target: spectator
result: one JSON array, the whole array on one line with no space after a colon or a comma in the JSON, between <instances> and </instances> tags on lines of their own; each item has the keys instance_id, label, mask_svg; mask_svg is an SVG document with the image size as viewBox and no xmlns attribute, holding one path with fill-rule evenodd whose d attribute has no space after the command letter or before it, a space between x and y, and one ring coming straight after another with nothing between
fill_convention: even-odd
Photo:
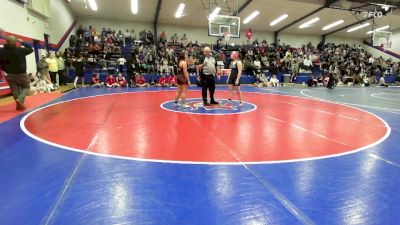
<instances>
[{"instance_id":1,"label":"spectator","mask_svg":"<svg viewBox=\"0 0 400 225\"><path fill-rule=\"evenodd\" d=\"M309 80L307 81L307 85L310 87L315 86L313 87L317 87L318 83L318 80L313 76L315 75L311 75Z\"/></svg>"},{"instance_id":2,"label":"spectator","mask_svg":"<svg viewBox=\"0 0 400 225\"><path fill-rule=\"evenodd\" d=\"M174 74L170 74L170 76L168 78L168 83L170 87L177 87L177 79L175 75Z\"/></svg>"},{"instance_id":3,"label":"spectator","mask_svg":"<svg viewBox=\"0 0 400 225\"><path fill-rule=\"evenodd\" d=\"M119 73L123 73L123 68L126 62L127 62L125 58L121 57L117 60L117 61L119 65Z\"/></svg>"},{"instance_id":4,"label":"spectator","mask_svg":"<svg viewBox=\"0 0 400 225\"><path fill-rule=\"evenodd\" d=\"M131 34L127 28L124 35L125 37L125 43L132 43L132 38Z\"/></svg>"},{"instance_id":5,"label":"spectator","mask_svg":"<svg viewBox=\"0 0 400 225\"><path fill-rule=\"evenodd\" d=\"M59 52L57 52L56 55L57 62L58 72L57 71L59 78L59 84L61 85L65 85L67 84L65 76L65 62L63 58L61 53Z\"/></svg>"},{"instance_id":6,"label":"spectator","mask_svg":"<svg viewBox=\"0 0 400 225\"><path fill-rule=\"evenodd\" d=\"M84 30L82 25L80 25L76 32L76 35L78 39L82 39L83 38Z\"/></svg>"},{"instance_id":7,"label":"spectator","mask_svg":"<svg viewBox=\"0 0 400 225\"><path fill-rule=\"evenodd\" d=\"M77 83L79 78L81 78L82 82L82 87L85 87L84 83L85 61L82 54L79 54L77 59L74 59L72 63L75 69L75 75L74 84L74 88L77 88Z\"/></svg>"},{"instance_id":8,"label":"spectator","mask_svg":"<svg viewBox=\"0 0 400 225\"><path fill-rule=\"evenodd\" d=\"M4 48L0 49L0 64L1 66L7 74L7 79L11 89L16 105L16 110L24 110L25 108L24 101L25 103L25 97L29 94L30 82L29 76L26 73L26 56L32 53L33 49L28 45L19 41L23 46L23 48L16 46L17 39L12 36L8 36Z\"/></svg>"},{"instance_id":9,"label":"spectator","mask_svg":"<svg viewBox=\"0 0 400 225\"><path fill-rule=\"evenodd\" d=\"M161 77L158 82L157 86L160 87L169 87L169 83L168 83L167 79L163 73L161 76Z\"/></svg>"},{"instance_id":10,"label":"spectator","mask_svg":"<svg viewBox=\"0 0 400 225\"><path fill-rule=\"evenodd\" d=\"M303 64L306 70L312 72L313 65L311 60L310 60L309 56L308 56L304 59Z\"/></svg>"},{"instance_id":11,"label":"spectator","mask_svg":"<svg viewBox=\"0 0 400 225\"><path fill-rule=\"evenodd\" d=\"M103 83L100 81L100 77L99 74L93 74L91 81L91 86L94 87L103 87Z\"/></svg>"},{"instance_id":12,"label":"spectator","mask_svg":"<svg viewBox=\"0 0 400 225\"><path fill-rule=\"evenodd\" d=\"M390 86L385 83L385 81L384 76L382 75L379 80L379 86L387 87Z\"/></svg>"},{"instance_id":13,"label":"spectator","mask_svg":"<svg viewBox=\"0 0 400 225\"><path fill-rule=\"evenodd\" d=\"M164 43L168 42L167 41L167 37L165 31L162 31L160 35L160 37L159 42Z\"/></svg>"},{"instance_id":14,"label":"spectator","mask_svg":"<svg viewBox=\"0 0 400 225\"><path fill-rule=\"evenodd\" d=\"M46 77L47 80L51 82L51 80L49 72L49 67L47 62L46 61L46 55L42 55L41 59L39 61L37 66L37 70L42 76Z\"/></svg>"},{"instance_id":15,"label":"spectator","mask_svg":"<svg viewBox=\"0 0 400 225\"><path fill-rule=\"evenodd\" d=\"M270 79L270 83L273 87L277 87L279 85L279 81L276 76L277 75L273 75Z\"/></svg>"},{"instance_id":16,"label":"spectator","mask_svg":"<svg viewBox=\"0 0 400 225\"><path fill-rule=\"evenodd\" d=\"M117 87L118 87L118 84L117 84L115 79L113 75L111 74L109 74L106 79L105 86L110 88Z\"/></svg>"},{"instance_id":17,"label":"spectator","mask_svg":"<svg viewBox=\"0 0 400 225\"><path fill-rule=\"evenodd\" d=\"M121 30L120 29L117 35L117 39L119 43L119 44L124 46L126 45L125 41L125 37Z\"/></svg>"},{"instance_id":18,"label":"spectator","mask_svg":"<svg viewBox=\"0 0 400 225\"><path fill-rule=\"evenodd\" d=\"M143 76L143 75L138 74L134 75L137 77L135 79L136 87L149 87L149 86L148 82L147 84L144 77Z\"/></svg>"},{"instance_id":19,"label":"spectator","mask_svg":"<svg viewBox=\"0 0 400 225\"><path fill-rule=\"evenodd\" d=\"M46 61L49 66L50 77L53 84L55 84L58 89L59 84L58 69L58 61L55 55L55 53L51 53L49 58L46 59Z\"/></svg>"},{"instance_id":20,"label":"spectator","mask_svg":"<svg viewBox=\"0 0 400 225\"><path fill-rule=\"evenodd\" d=\"M127 82L125 78L122 74L123 73L119 73L116 79L117 86L120 87L127 87Z\"/></svg>"}]
</instances>

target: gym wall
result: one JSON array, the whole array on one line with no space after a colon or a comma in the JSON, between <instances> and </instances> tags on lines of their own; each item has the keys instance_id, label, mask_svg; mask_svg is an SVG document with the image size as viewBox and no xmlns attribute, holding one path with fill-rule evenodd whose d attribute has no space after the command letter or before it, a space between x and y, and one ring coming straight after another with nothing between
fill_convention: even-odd
<instances>
[{"instance_id":1,"label":"gym wall","mask_svg":"<svg viewBox=\"0 0 400 225\"><path fill-rule=\"evenodd\" d=\"M27 9L23 4L13 0L1 0L0 15L0 27L8 32L26 37L31 39L35 39L40 41L44 41L44 33L50 35L50 43L57 44L74 21L74 17L71 11L66 4L64 0L51 0L51 18L46 18L35 13ZM34 54L30 54L27 58L28 67L27 72L36 72L36 63Z\"/></svg>"}]
</instances>

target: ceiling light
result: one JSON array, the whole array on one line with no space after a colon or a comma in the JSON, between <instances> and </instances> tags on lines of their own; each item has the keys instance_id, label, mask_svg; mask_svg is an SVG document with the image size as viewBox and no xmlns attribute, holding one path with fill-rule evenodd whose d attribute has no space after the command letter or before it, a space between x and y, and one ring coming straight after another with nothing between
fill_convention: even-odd
<instances>
[{"instance_id":1,"label":"ceiling light","mask_svg":"<svg viewBox=\"0 0 400 225\"><path fill-rule=\"evenodd\" d=\"M283 14L283 15L276 19L270 23L270 26L273 26L277 24L288 17L288 15L287 14Z\"/></svg>"},{"instance_id":2,"label":"ceiling light","mask_svg":"<svg viewBox=\"0 0 400 225\"><path fill-rule=\"evenodd\" d=\"M183 3L181 3L178 8L175 15L175 18L179 18L182 17L183 11L185 7L185 4Z\"/></svg>"},{"instance_id":3,"label":"ceiling light","mask_svg":"<svg viewBox=\"0 0 400 225\"><path fill-rule=\"evenodd\" d=\"M366 23L361 25L360 25L347 30L347 32L352 32L359 29L366 27L370 25L370 23Z\"/></svg>"},{"instance_id":4,"label":"ceiling light","mask_svg":"<svg viewBox=\"0 0 400 225\"><path fill-rule=\"evenodd\" d=\"M337 21L333 23L327 25L322 28L322 30L326 30L331 29L331 28L343 23L344 21L345 20L341 20Z\"/></svg>"},{"instance_id":5,"label":"ceiling light","mask_svg":"<svg viewBox=\"0 0 400 225\"><path fill-rule=\"evenodd\" d=\"M138 12L138 0L131 0L131 10L132 14L137 14Z\"/></svg>"},{"instance_id":6,"label":"ceiling light","mask_svg":"<svg viewBox=\"0 0 400 225\"><path fill-rule=\"evenodd\" d=\"M245 19L243 22L243 24L247 24L248 23L252 20L257 16L258 16L260 12L259 11L255 11L246 18Z\"/></svg>"},{"instance_id":7,"label":"ceiling light","mask_svg":"<svg viewBox=\"0 0 400 225\"><path fill-rule=\"evenodd\" d=\"M299 26L300 29L309 27L310 25L320 20L320 19L321 18L318 17L314 18L304 23Z\"/></svg>"},{"instance_id":8,"label":"ceiling light","mask_svg":"<svg viewBox=\"0 0 400 225\"><path fill-rule=\"evenodd\" d=\"M209 17L209 21L213 21L215 18L219 13L221 9L220 7L216 7L210 15Z\"/></svg>"},{"instance_id":9,"label":"ceiling light","mask_svg":"<svg viewBox=\"0 0 400 225\"><path fill-rule=\"evenodd\" d=\"M97 11L97 5L95 0L88 0L90 8L94 11Z\"/></svg>"},{"instance_id":10,"label":"ceiling light","mask_svg":"<svg viewBox=\"0 0 400 225\"><path fill-rule=\"evenodd\" d=\"M380 31L390 28L390 26L384 26L379 28L378 28L374 30L369 31L365 34L370 34L375 32L376 31Z\"/></svg>"},{"instance_id":11,"label":"ceiling light","mask_svg":"<svg viewBox=\"0 0 400 225\"><path fill-rule=\"evenodd\" d=\"M384 30L389 28L391 26L384 26L379 28L378 28L374 31L379 31Z\"/></svg>"}]
</instances>

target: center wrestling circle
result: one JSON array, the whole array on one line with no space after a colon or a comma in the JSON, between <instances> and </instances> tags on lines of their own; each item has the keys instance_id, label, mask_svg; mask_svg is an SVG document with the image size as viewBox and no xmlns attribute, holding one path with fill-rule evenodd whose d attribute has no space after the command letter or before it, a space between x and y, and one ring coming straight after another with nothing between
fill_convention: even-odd
<instances>
[{"instance_id":1,"label":"center wrestling circle","mask_svg":"<svg viewBox=\"0 0 400 225\"><path fill-rule=\"evenodd\" d=\"M25 116L21 121L21 128L29 136L41 142L60 148L94 155L135 160L158 162L204 164L231 164L236 165L244 163L250 164L288 162L333 157L353 153L376 145L384 140L390 133L390 128L385 121L375 115L360 109L338 104L299 97L284 95L250 92L242 93L246 102L241 109L236 100L228 107L224 101L216 108L207 109L200 106L199 91L189 91L188 97L191 108L187 109L173 106L175 92L167 91L143 92L131 92L93 96L61 102L36 109ZM216 93L217 100L226 96L226 92L221 91Z\"/></svg>"}]
</instances>

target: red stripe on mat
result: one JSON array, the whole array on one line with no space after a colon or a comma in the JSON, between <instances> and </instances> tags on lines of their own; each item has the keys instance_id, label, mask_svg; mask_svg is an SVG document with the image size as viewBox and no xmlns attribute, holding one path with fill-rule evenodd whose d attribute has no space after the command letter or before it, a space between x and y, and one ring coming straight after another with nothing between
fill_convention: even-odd
<instances>
[{"instance_id":1,"label":"red stripe on mat","mask_svg":"<svg viewBox=\"0 0 400 225\"><path fill-rule=\"evenodd\" d=\"M25 105L27 109L24 111L20 111L16 110L16 106L15 103L11 103L4 106L0 107L0 123L2 123L15 117L25 112L35 108L39 106L49 102L62 96L64 94L60 93L43 93L33 96L29 96L26 98Z\"/></svg>"}]
</instances>

